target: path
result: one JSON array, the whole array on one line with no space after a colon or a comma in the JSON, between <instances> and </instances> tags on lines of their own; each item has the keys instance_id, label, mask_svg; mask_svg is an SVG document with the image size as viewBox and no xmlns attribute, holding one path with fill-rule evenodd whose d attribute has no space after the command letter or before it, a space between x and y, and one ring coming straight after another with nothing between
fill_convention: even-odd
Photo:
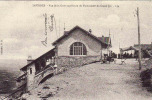
<instances>
[{"instance_id":1,"label":"path","mask_svg":"<svg viewBox=\"0 0 152 100\"><path fill-rule=\"evenodd\" d=\"M135 60L131 59L133 60L128 60L126 61L126 65L119 65L121 61L117 61L117 64L104 64L96 63L77 68L73 68L62 74L55 76L52 78L48 80L37 89L37 91L33 91L33 93L40 92L39 97L43 97L45 95L49 96L46 98L49 100L100 100L152 100L152 94L146 91L146 89L142 88L139 76L138 64ZM48 95L46 94L51 94L49 93L54 94L56 95ZM44 87L48 87L48 89L44 89Z\"/></svg>"}]
</instances>

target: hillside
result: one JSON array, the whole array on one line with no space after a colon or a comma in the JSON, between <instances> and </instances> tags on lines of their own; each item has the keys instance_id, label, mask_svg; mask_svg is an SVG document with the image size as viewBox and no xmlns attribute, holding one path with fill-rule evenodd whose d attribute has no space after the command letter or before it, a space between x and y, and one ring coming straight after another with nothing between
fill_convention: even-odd
<instances>
[{"instance_id":1,"label":"hillside","mask_svg":"<svg viewBox=\"0 0 152 100\"><path fill-rule=\"evenodd\" d=\"M127 60L125 65L120 65L120 61L117 61L117 64L104 64L96 63L87 65L80 67L73 68L69 70L64 73L54 76L43 83L37 88L33 90L29 93L23 95L22 97L27 99L28 100L76 100L80 100L84 99L89 100L97 100L101 99L108 100L148 100L152 99L152 94L148 92L147 91L143 86L142 88L142 83L140 80L140 72L138 69L138 62L133 59L129 60Z\"/></svg>"},{"instance_id":2,"label":"hillside","mask_svg":"<svg viewBox=\"0 0 152 100\"><path fill-rule=\"evenodd\" d=\"M12 89L13 91L16 87L16 79L19 75L20 74L20 70L18 70L26 64L26 60L22 60L16 59L17 60L7 59L0 59L0 97L6 96L12 92Z\"/></svg>"}]
</instances>

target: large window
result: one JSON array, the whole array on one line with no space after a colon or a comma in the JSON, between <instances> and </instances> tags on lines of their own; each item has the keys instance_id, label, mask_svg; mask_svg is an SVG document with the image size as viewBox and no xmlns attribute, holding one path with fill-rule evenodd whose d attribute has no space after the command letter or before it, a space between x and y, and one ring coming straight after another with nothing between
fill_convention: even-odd
<instances>
[{"instance_id":1,"label":"large window","mask_svg":"<svg viewBox=\"0 0 152 100\"><path fill-rule=\"evenodd\" d=\"M80 42L77 42L73 43L70 47L70 55L87 55L87 53L86 46Z\"/></svg>"}]
</instances>

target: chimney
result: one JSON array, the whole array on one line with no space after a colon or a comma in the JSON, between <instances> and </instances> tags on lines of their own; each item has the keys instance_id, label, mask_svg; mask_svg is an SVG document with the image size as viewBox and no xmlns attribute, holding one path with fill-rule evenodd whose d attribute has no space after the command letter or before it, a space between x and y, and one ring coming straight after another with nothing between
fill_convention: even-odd
<instances>
[{"instance_id":1,"label":"chimney","mask_svg":"<svg viewBox=\"0 0 152 100\"><path fill-rule=\"evenodd\" d=\"M33 61L32 56L28 56L27 63L28 64L32 62Z\"/></svg>"},{"instance_id":2,"label":"chimney","mask_svg":"<svg viewBox=\"0 0 152 100\"><path fill-rule=\"evenodd\" d=\"M64 34L67 35L69 31L64 31Z\"/></svg>"},{"instance_id":3,"label":"chimney","mask_svg":"<svg viewBox=\"0 0 152 100\"><path fill-rule=\"evenodd\" d=\"M89 33L92 33L92 31L93 30L89 29Z\"/></svg>"}]
</instances>

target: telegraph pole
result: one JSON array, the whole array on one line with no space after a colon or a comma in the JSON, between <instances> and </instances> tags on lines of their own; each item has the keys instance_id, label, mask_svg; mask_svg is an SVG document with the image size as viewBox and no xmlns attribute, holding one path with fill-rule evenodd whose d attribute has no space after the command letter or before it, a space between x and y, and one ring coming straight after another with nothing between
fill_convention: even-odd
<instances>
[{"instance_id":1,"label":"telegraph pole","mask_svg":"<svg viewBox=\"0 0 152 100\"><path fill-rule=\"evenodd\" d=\"M137 6L137 17L138 29L138 41L139 49L138 54L139 52L138 56L139 64L139 70L141 70L141 50L140 37L140 26L139 13L139 8Z\"/></svg>"}]
</instances>

